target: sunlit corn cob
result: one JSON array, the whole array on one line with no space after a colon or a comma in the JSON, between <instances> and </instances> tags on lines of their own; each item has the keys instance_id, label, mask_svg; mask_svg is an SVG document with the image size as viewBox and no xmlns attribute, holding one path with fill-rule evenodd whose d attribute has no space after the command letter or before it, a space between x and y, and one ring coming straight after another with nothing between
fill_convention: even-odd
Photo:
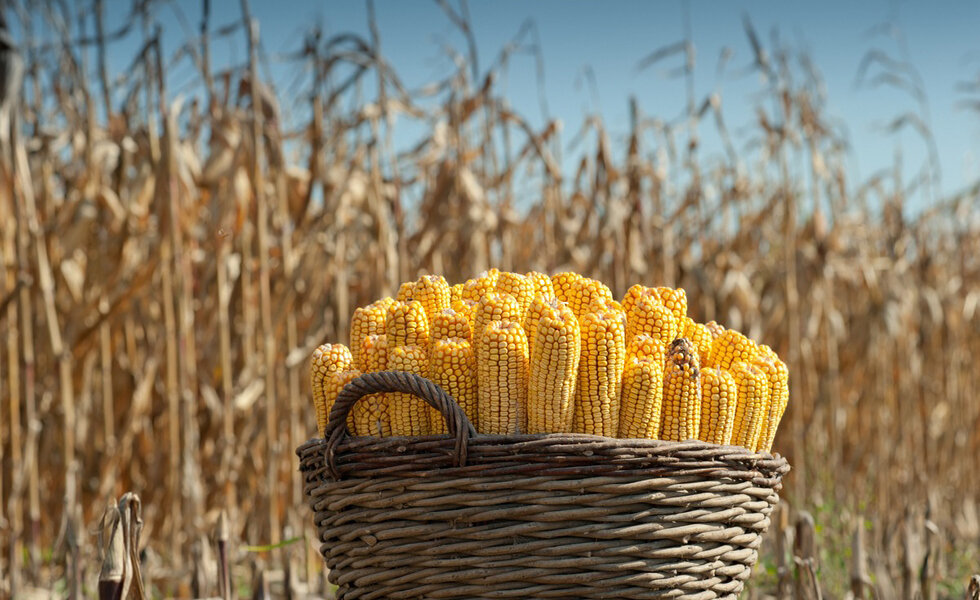
<instances>
[{"instance_id":1,"label":"sunlit corn cob","mask_svg":"<svg viewBox=\"0 0 980 600\"><path fill-rule=\"evenodd\" d=\"M450 307L458 301L462 300L463 287L464 287L462 283L458 284L450 286Z\"/></svg>"},{"instance_id":2,"label":"sunlit corn cob","mask_svg":"<svg viewBox=\"0 0 980 600\"><path fill-rule=\"evenodd\" d=\"M467 315L456 311L452 309L446 309L435 314L430 321L430 339L433 341L441 339L460 338L468 341L472 339L471 325Z\"/></svg>"},{"instance_id":3,"label":"sunlit corn cob","mask_svg":"<svg viewBox=\"0 0 980 600\"><path fill-rule=\"evenodd\" d=\"M627 316L627 336L631 338L637 335L644 334L650 335L659 340L665 347L678 337L679 331L678 323L673 314L660 300L655 293L646 293L638 298L631 308L631 312Z\"/></svg>"},{"instance_id":4,"label":"sunlit corn cob","mask_svg":"<svg viewBox=\"0 0 980 600\"><path fill-rule=\"evenodd\" d=\"M575 396L573 432L616 437L619 426L619 408L626 354L625 335L625 320L620 312L587 313L580 319L581 341L581 354Z\"/></svg>"},{"instance_id":5,"label":"sunlit corn cob","mask_svg":"<svg viewBox=\"0 0 980 600\"><path fill-rule=\"evenodd\" d=\"M574 413L575 390L581 351L581 342L579 325L570 309L558 307L555 311L550 311L535 322L533 326L534 335L530 347L530 375L527 402L527 433L557 433L570 432Z\"/></svg>"},{"instance_id":6,"label":"sunlit corn cob","mask_svg":"<svg viewBox=\"0 0 980 600\"><path fill-rule=\"evenodd\" d=\"M507 293L514 297L518 304L520 311L520 318L517 323L522 323L525 315L529 307L535 296L534 283L528 278L520 274L508 272L501 272L498 276L495 289L499 293Z\"/></svg>"},{"instance_id":7,"label":"sunlit corn cob","mask_svg":"<svg viewBox=\"0 0 980 600\"><path fill-rule=\"evenodd\" d=\"M473 425L478 428L478 377L475 356L470 342L464 338L445 338L433 340L429 358L428 377L455 399ZM447 428L444 418L433 407L428 407L431 433L447 433Z\"/></svg>"},{"instance_id":8,"label":"sunlit corn cob","mask_svg":"<svg viewBox=\"0 0 980 600\"><path fill-rule=\"evenodd\" d=\"M361 370L353 369L331 373L324 381L324 393L327 399L327 418L338 395L345 385L358 376L362 374ZM351 435L363 435L357 428L354 416L354 408L362 401L358 401L348 413L346 424Z\"/></svg>"},{"instance_id":9,"label":"sunlit corn cob","mask_svg":"<svg viewBox=\"0 0 980 600\"><path fill-rule=\"evenodd\" d=\"M568 303L570 307L579 319L587 313L600 309L605 302L613 301L612 293L607 286L597 280L583 277L572 282Z\"/></svg>"},{"instance_id":10,"label":"sunlit corn cob","mask_svg":"<svg viewBox=\"0 0 980 600\"><path fill-rule=\"evenodd\" d=\"M354 404L353 411L355 427L359 435L384 436L391 436L391 431L387 405L387 398L385 394L379 393L366 396ZM387 338L385 334L365 336L362 341L358 354L359 363L362 371L366 373L386 370L388 349Z\"/></svg>"},{"instance_id":11,"label":"sunlit corn cob","mask_svg":"<svg viewBox=\"0 0 980 600\"><path fill-rule=\"evenodd\" d=\"M384 334L387 311L387 307L382 303L374 303L363 307L356 308L351 318L350 331L350 347L353 353L353 364L356 369L366 370L360 360L359 353L363 339L369 335Z\"/></svg>"},{"instance_id":12,"label":"sunlit corn cob","mask_svg":"<svg viewBox=\"0 0 980 600\"><path fill-rule=\"evenodd\" d=\"M755 449L761 436L768 414L769 390L769 381L765 372L753 364L739 361L733 364L731 371L736 383L738 399L733 428L732 444L742 446L751 450Z\"/></svg>"},{"instance_id":13,"label":"sunlit corn cob","mask_svg":"<svg viewBox=\"0 0 980 600\"><path fill-rule=\"evenodd\" d=\"M511 295L494 292L489 292L480 299L474 315L473 324L473 342L474 350L477 356L482 356L481 351L483 333L491 322L504 321L512 321L520 323L520 310L516 300Z\"/></svg>"},{"instance_id":14,"label":"sunlit corn cob","mask_svg":"<svg viewBox=\"0 0 980 600\"><path fill-rule=\"evenodd\" d=\"M624 370L618 434L619 438L643 438L656 439L660 431L662 420L663 383L663 361L653 357L629 359Z\"/></svg>"},{"instance_id":15,"label":"sunlit corn cob","mask_svg":"<svg viewBox=\"0 0 980 600\"><path fill-rule=\"evenodd\" d=\"M700 426L701 392L700 370L696 351L690 341L685 338L678 338L671 343L665 363L664 372L663 416L660 439L671 441L681 441L698 438Z\"/></svg>"},{"instance_id":16,"label":"sunlit corn cob","mask_svg":"<svg viewBox=\"0 0 980 600\"><path fill-rule=\"evenodd\" d=\"M449 286L444 277L437 275L423 275L415 282L414 291L414 299L419 301L422 305L430 324L434 315L443 310L450 308L450 291Z\"/></svg>"},{"instance_id":17,"label":"sunlit corn cob","mask_svg":"<svg viewBox=\"0 0 980 600\"><path fill-rule=\"evenodd\" d=\"M409 281L407 282L403 282L400 286L396 296L396 301L405 302L412 300L414 296L415 281Z\"/></svg>"},{"instance_id":18,"label":"sunlit corn cob","mask_svg":"<svg viewBox=\"0 0 980 600\"><path fill-rule=\"evenodd\" d=\"M555 297L564 302L568 303L572 293L572 287L574 282L583 278L580 274L572 272L563 272L551 276L551 280Z\"/></svg>"},{"instance_id":19,"label":"sunlit corn cob","mask_svg":"<svg viewBox=\"0 0 980 600\"><path fill-rule=\"evenodd\" d=\"M699 358L699 363L703 366L708 364L711 347L713 340L710 332L706 326L697 322L686 316L680 321L679 336L691 340L696 348Z\"/></svg>"},{"instance_id":20,"label":"sunlit corn cob","mask_svg":"<svg viewBox=\"0 0 980 600\"><path fill-rule=\"evenodd\" d=\"M709 331L713 340L718 338L726 329L725 327L716 322L712 320L706 323L705 326Z\"/></svg>"},{"instance_id":21,"label":"sunlit corn cob","mask_svg":"<svg viewBox=\"0 0 980 600\"><path fill-rule=\"evenodd\" d=\"M760 361L765 361L769 363L765 370L769 378L770 390L770 401L765 424L756 451L771 452L772 447L778 425L786 410L789 398L789 389L788 370L786 365L768 345L759 345Z\"/></svg>"},{"instance_id":22,"label":"sunlit corn cob","mask_svg":"<svg viewBox=\"0 0 980 600\"><path fill-rule=\"evenodd\" d=\"M735 416L738 399L736 382L732 375L727 371L715 368L701 369L701 380L702 398L699 439L705 442L724 445L731 444L734 426Z\"/></svg>"},{"instance_id":23,"label":"sunlit corn cob","mask_svg":"<svg viewBox=\"0 0 980 600\"><path fill-rule=\"evenodd\" d=\"M542 317L549 315L557 318L563 307L570 311L564 303L560 302L557 298L539 295L533 300L526 313L522 324L530 344L534 338L534 329Z\"/></svg>"},{"instance_id":24,"label":"sunlit corn cob","mask_svg":"<svg viewBox=\"0 0 980 600\"><path fill-rule=\"evenodd\" d=\"M386 394L392 436L413 436L429 434L428 410L428 403L413 395L400 392ZM426 376L428 364L426 349L418 345L389 347L387 370L403 371Z\"/></svg>"},{"instance_id":25,"label":"sunlit corn cob","mask_svg":"<svg viewBox=\"0 0 980 600\"><path fill-rule=\"evenodd\" d=\"M709 358L709 366L721 368L727 370L732 370L732 365L738 362L744 362L751 363L757 355L757 345L741 333L734 330L726 330L713 340Z\"/></svg>"},{"instance_id":26,"label":"sunlit corn cob","mask_svg":"<svg viewBox=\"0 0 980 600\"><path fill-rule=\"evenodd\" d=\"M429 328L427 318L423 307L420 302L414 300L408 302L398 301L391 305L387 310L385 331L390 347L398 346L419 345L424 347L428 344L429 336Z\"/></svg>"},{"instance_id":27,"label":"sunlit corn cob","mask_svg":"<svg viewBox=\"0 0 980 600\"><path fill-rule=\"evenodd\" d=\"M663 364L666 354L666 347L660 340L660 339L648 334L639 334L630 339L627 346L627 360L648 358Z\"/></svg>"},{"instance_id":28,"label":"sunlit corn cob","mask_svg":"<svg viewBox=\"0 0 980 600\"><path fill-rule=\"evenodd\" d=\"M554 288L551 279L551 277L543 273L535 271L531 271L525 274L532 282L534 289L534 296L540 294L548 297L555 296Z\"/></svg>"},{"instance_id":29,"label":"sunlit corn cob","mask_svg":"<svg viewBox=\"0 0 980 600\"><path fill-rule=\"evenodd\" d=\"M466 300L471 300L474 302L479 302L481 298L485 296L496 289L498 278L485 274L471 279L467 279L463 284L463 290L460 297Z\"/></svg>"},{"instance_id":30,"label":"sunlit corn cob","mask_svg":"<svg viewBox=\"0 0 980 600\"><path fill-rule=\"evenodd\" d=\"M628 289L621 302L624 312L629 315L633 307L641 296L645 295L650 288L647 287L640 284L635 284Z\"/></svg>"},{"instance_id":31,"label":"sunlit corn cob","mask_svg":"<svg viewBox=\"0 0 980 600\"><path fill-rule=\"evenodd\" d=\"M318 429L320 436L323 437L329 413L334 397L328 397L324 384L331 374L348 370L354 361L349 349L341 344L323 344L314 350L311 360L311 385Z\"/></svg>"},{"instance_id":32,"label":"sunlit corn cob","mask_svg":"<svg viewBox=\"0 0 980 600\"><path fill-rule=\"evenodd\" d=\"M514 434L521 431L527 402L528 368L529 361L527 343L523 328L515 321L492 321L485 328L480 337L483 341L478 349L478 414L479 432L489 434Z\"/></svg>"},{"instance_id":33,"label":"sunlit corn cob","mask_svg":"<svg viewBox=\"0 0 980 600\"><path fill-rule=\"evenodd\" d=\"M687 298L685 290L682 288L656 287L656 291L662 302L671 312L678 323L687 315Z\"/></svg>"}]
</instances>

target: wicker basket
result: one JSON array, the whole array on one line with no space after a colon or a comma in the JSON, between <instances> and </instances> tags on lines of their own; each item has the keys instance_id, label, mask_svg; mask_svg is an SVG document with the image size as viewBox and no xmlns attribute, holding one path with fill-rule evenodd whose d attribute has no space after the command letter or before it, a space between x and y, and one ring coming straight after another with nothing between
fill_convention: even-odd
<instances>
[{"instance_id":1,"label":"wicker basket","mask_svg":"<svg viewBox=\"0 0 980 600\"><path fill-rule=\"evenodd\" d=\"M421 377L397 372L378 372L357 377L341 392L330 413L326 439L312 439L298 449L305 487L322 544L321 551L340 599L497 598L695 599L736 598L752 568L788 464L782 457L693 441L680 443L571 434L493 436L477 434L457 404L435 384ZM350 408L361 396L382 391L415 393L441 412L448 424L449 435L412 437L349 437L345 423Z\"/></svg>"}]
</instances>

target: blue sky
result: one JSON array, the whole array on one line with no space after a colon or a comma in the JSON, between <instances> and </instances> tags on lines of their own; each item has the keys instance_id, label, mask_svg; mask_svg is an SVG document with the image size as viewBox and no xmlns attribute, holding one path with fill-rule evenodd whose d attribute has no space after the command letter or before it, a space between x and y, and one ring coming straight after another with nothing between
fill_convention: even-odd
<instances>
[{"instance_id":1,"label":"blue sky","mask_svg":"<svg viewBox=\"0 0 980 600\"><path fill-rule=\"evenodd\" d=\"M667 118L679 116L685 101L683 81L666 77L663 71L680 63L677 57L649 70L637 71L637 63L653 50L683 38L685 9L690 16L690 26L697 53L696 93L699 97L717 88L722 94L727 122L736 133L751 122L753 93L759 89L758 77L745 72L753 57L741 23L746 14L766 41L774 31L794 46L807 48L826 82L829 114L840 119L852 142L851 181L862 180L877 170L891 166L900 147L907 175L920 165L925 155L922 141L910 132L888 135L882 128L893 118L916 106L909 96L889 89L855 85L856 75L863 54L876 47L902 59L901 51L894 39L868 33L876 25L893 18L903 30L909 60L921 75L929 102L928 116L939 149L943 192L955 192L980 177L980 114L956 106L970 97L955 88L958 82L976 79L980 73L980 2L971 0L911 3L879 0L807 2L747 1L594 2L585 0L469 1L469 8L482 67L488 65L529 18L537 24L545 69L545 94L550 115L564 122L563 141L570 142L586 113L601 112L615 142L628 130L628 97L635 95L644 114ZM464 52L465 42L434 1L379 0L375 5L383 52L409 88L446 75L452 68L442 46L448 44ZM260 21L264 50L271 55L298 50L309 27L320 22L328 36L347 30L368 36L366 3L351 0L253 2L252 11ZM534 58L523 55L512 58L504 87L513 107L539 126L544 121L539 102ZM241 35L213 44L214 63L244 61L246 52ZM157 9L171 51L186 38L172 7L163 2ZM239 2L213 0L213 28L239 18ZM113 45L113 66L127 66L140 42L130 38ZM298 67L270 61L269 72L282 87L298 75ZM196 30L200 17L199 0L174 1ZM734 53L721 80L716 79L717 60L725 47ZM109 0L110 23L129 10L129 2ZM598 95L598 106L583 75L588 68L594 73Z\"/></svg>"}]
</instances>

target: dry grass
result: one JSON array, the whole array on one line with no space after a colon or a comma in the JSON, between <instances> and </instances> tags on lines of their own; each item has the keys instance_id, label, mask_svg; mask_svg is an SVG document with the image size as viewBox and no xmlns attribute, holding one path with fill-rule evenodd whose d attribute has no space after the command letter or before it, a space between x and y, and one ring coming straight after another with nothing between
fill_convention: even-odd
<instances>
[{"instance_id":1,"label":"dry grass","mask_svg":"<svg viewBox=\"0 0 980 600\"><path fill-rule=\"evenodd\" d=\"M0 431L3 471L0 480L0 596L32 584L89 594L96 569L94 529L108 501L128 490L139 491L144 505L147 585L158 594L203 594L213 591L211 535L221 509L229 513L232 540L261 545L311 533L292 451L314 431L305 361L317 343L344 338L353 307L397 290L398 281L435 271L456 282L491 265L520 271L572 269L601 278L619 294L636 281L686 287L693 317L724 322L772 345L792 368L792 402L775 445L794 465L784 495L795 510L781 513L751 593L806 586L811 568L829 598L870 585L882 597L958 597L980 558L980 407L975 392L980 386L980 225L975 205L980 185L913 215L904 205L919 195L935 198L935 164L908 178L899 167L859 182L848 178L846 140L826 116L820 77L805 55L747 32L761 83L754 128L735 139L727 133L722 97L694 93L692 47L686 42L653 54L642 64L679 60L688 95L688 112L677 119L651 117L633 102L633 124L625 144L613 143L596 114L576 133L572 161L557 122L535 129L501 97L498 82L514 49L533 50L531 28L480 71L472 45L445 79L421 91L408 91L383 59L378 33L324 37L314 29L293 60L313 74L281 115L276 91L260 84L259 47L243 1L243 20L220 30L208 24L175 55L164 56L152 18L133 21L146 42L127 72L108 74L104 57L115 33L84 23L61 2L45 2L11 12L29 33L24 98L15 136L3 130L0 170ZM268 552L232 552L242 578L282 567L301 581L318 581L311 543ZM235 36L249 47L249 63L213 71L207 47L214 36ZM430 134L409 151L393 147L394 117L423 124ZM193 94L180 100L163 73L180 63L196 70ZM705 134L720 137L724 154L703 155L697 141ZM466 18L446 4L447 14L470 40Z\"/></svg>"}]
</instances>

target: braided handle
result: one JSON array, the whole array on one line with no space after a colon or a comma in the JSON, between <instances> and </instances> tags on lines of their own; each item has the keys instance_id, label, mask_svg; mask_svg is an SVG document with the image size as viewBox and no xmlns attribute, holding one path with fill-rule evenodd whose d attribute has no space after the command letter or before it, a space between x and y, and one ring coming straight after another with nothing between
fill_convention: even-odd
<instances>
[{"instance_id":1,"label":"braided handle","mask_svg":"<svg viewBox=\"0 0 980 600\"><path fill-rule=\"evenodd\" d=\"M389 392L401 392L411 394L420 398L440 412L446 422L449 435L455 437L454 452L454 466L466 466L468 440L477 433L458 403L438 385L428 379L415 374L399 371L380 371L361 375L350 381L340 392L331 409L324 435L327 441L325 451L328 471L335 480L341 479L335 460L336 451L342 441L350 435L347 429L347 416L356 402L367 395Z\"/></svg>"}]
</instances>

